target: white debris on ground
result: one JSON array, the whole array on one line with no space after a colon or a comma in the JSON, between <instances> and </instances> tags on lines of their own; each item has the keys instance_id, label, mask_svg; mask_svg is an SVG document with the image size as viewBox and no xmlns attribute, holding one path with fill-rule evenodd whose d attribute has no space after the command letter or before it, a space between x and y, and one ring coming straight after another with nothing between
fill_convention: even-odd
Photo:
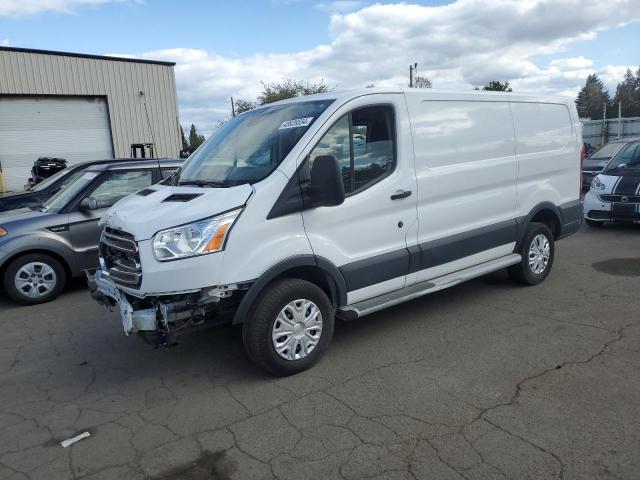
<instances>
[{"instance_id":1,"label":"white debris on ground","mask_svg":"<svg viewBox=\"0 0 640 480\"><path fill-rule=\"evenodd\" d=\"M65 440L61 442L61 447L66 448L71 445L81 440L90 436L89 432L85 431L85 432L79 434L71 438Z\"/></svg>"}]
</instances>

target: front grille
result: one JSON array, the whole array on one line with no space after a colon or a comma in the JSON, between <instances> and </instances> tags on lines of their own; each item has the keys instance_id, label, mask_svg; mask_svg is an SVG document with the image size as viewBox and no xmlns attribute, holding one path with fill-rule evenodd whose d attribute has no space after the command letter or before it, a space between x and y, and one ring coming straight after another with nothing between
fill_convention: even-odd
<instances>
[{"instance_id":1,"label":"front grille","mask_svg":"<svg viewBox=\"0 0 640 480\"><path fill-rule=\"evenodd\" d=\"M605 194L598 197L604 202L633 204L640 203L640 196L636 195L623 195L609 194ZM625 201L623 200L623 196L627 200Z\"/></svg>"},{"instance_id":2,"label":"front grille","mask_svg":"<svg viewBox=\"0 0 640 480\"><path fill-rule=\"evenodd\" d=\"M132 235L122 231L106 227L102 234L100 248L101 266L108 276L116 283L129 287L136 288L140 287L142 276L142 272L137 244Z\"/></svg>"}]
</instances>

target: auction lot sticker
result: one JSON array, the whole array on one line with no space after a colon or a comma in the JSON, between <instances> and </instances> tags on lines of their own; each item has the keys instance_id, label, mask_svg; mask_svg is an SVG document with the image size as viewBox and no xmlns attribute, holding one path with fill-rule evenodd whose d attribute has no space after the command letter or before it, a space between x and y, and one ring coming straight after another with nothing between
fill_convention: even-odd
<instances>
[{"instance_id":1,"label":"auction lot sticker","mask_svg":"<svg viewBox=\"0 0 640 480\"><path fill-rule=\"evenodd\" d=\"M279 129L287 129L292 128L305 127L309 125L313 119L313 117L305 117L289 120L284 122L280 125Z\"/></svg>"}]
</instances>

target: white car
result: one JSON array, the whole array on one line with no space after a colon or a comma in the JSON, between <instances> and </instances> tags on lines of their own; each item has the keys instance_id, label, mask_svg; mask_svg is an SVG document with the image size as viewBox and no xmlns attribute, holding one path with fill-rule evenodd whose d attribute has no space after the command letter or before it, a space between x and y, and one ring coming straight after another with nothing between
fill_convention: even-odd
<instances>
[{"instance_id":1,"label":"white car","mask_svg":"<svg viewBox=\"0 0 640 480\"><path fill-rule=\"evenodd\" d=\"M489 92L444 92L435 90L370 89L340 93L336 92L288 100L243 113L219 128L185 163L170 185L157 185L122 200L106 214L100 254L102 267L89 279L93 295L101 303L118 306L126 333L137 332L156 344L173 344L179 335L224 322L242 323L245 348L253 362L274 374L287 375L310 367L329 346L336 317L351 320L505 267L513 278L531 286L544 280L552 269L555 241L578 230L583 217L580 196L581 125L572 99Z\"/></svg>"},{"instance_id":2,"label":"white car","mask_svg":"<svg viewBox=\"0 0 640 480\"><path fill-rule=\"evenodd\" d=\"M584 199L584 214L587 225L598 227L607 222L617 222L640 223L640 140L626 144L610 161L600 174L594 177L591 186Z\"/></svg>"}]
</instances>

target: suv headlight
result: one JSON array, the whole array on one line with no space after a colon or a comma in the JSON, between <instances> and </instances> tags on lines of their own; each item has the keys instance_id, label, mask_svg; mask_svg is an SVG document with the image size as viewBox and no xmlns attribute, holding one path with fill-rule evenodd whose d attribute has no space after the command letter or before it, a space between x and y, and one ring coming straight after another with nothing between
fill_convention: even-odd
<instances>
[{"instance_id":1,"label":"suv headlight","mask_svg":"<svg viewBox=\"0 0 640 480\"><path fill-rule=\"evenodd\" d=\"M167 261L218 252L224 249L227 235L242 210L241 208L211 218L180 226L160 231L153 236L153 248L156 259L160 261Z\"/></svg>"},{"instance_id":2,"label":"suv headlight","mask_svg":"<svg viewBox=\"0 0 640 480\"><path fill-rule=\"evenodd\" d=\"M597 175L592 179L591 185L591 189L598 190L605 190L606 187L604 183L600 181L600 180Z\"/></svg>"},{"instance_id":3,"label":"suv headlight","mask_svg":"<svg viewBox=\"0 0 640 480\"><path fill-rule=\"evenodd\" d=\"M7 232L4 228L0 227L0 237L2 237L8 234L7 233Z\"/></svg>"}]
</instances>

